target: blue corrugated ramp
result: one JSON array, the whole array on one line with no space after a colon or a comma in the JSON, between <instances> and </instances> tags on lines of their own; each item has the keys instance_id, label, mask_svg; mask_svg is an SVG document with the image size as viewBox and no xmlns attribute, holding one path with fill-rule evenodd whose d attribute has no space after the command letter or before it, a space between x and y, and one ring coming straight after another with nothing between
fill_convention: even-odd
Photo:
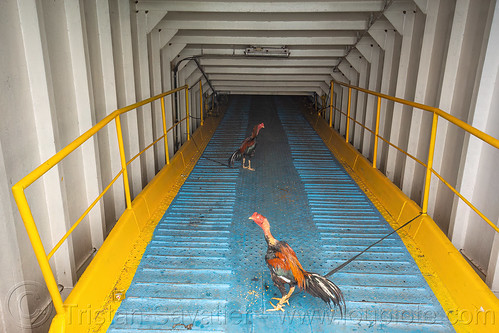
<instances>
[{"instance_id":1,"label":"blue corrugated ramp","mask_svg":"<svg viewBox=\"0 0 499 333\"><path fill-rule=\"evenodd\" d=\"M304 332L401 331L444 332L454 331L443 310L398 235L394 234L330 277L343 290L346 301L346 314L341 318L338 311L331 311L322 301L302 292L294 294L284 312L268 312L270 298L281 296L272 283L264 259L266 246L261 229L247 218L256 210L270 220L272 233L277 239L286 241L293 247L305 269L323 275L393 230L329 151L300 113L301 99L292 97L248 96L232 96L228 111L199 161L158 225L128 291L109 328L108 332L169 331L190 330L200 332ZM265 128L260 133L256 154L252 162L255 173L238 167L231 169L223 165L256 123L265 122Z\"/></svg>"}]
</instances>

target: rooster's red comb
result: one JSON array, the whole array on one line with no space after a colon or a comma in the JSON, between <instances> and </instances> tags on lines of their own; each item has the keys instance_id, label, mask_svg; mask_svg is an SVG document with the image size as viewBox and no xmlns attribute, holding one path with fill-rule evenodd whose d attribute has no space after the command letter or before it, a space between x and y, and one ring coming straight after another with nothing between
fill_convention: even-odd
<instances>
[{"instance_id":1,"label":"rooster's red comb","mask_svg":"<svg viewBox=\"0 0 499 333\"><path fill-rule=\"evenodd\" d=\"M249 219L251 219L255 221L256 222L260 222L261 224L265 218L264 216L256 212L254 212L252 216L249 217Z\"/></svg>"}]
</instances>

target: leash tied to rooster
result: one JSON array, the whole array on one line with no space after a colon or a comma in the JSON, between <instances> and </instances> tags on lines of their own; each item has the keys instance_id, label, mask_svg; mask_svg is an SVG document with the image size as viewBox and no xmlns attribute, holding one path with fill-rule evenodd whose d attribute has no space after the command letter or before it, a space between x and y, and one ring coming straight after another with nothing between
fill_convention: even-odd
<instances>
[{"instance_id":1,"label":"leash tied to rooster","mask_svg":"<svg viewBox=\"0 0 499 333\"><path fill-rule=\"evenodd\" d=\"M363 250L323 276L304 270L293 249L285 241L279 241L273 237L270 231L270 224L266 217L256 212L248 218L252 220L262 228L268 246L265 260L269 268L272 280L274 284L279 290L282 296L281 298L271 298L280 301L275 305L270 301L273 308L266 311L284 311L285 304L289 305L289 302L297 285L300 290L305 291L315 297L321 298L331 309L331 305L339 308L341 318L346 311L346 306L343 294L339 287L327 278L339 271L352 262L372 247L408 225L422 215L421 213L367 247ZM286 294L285 284L289 284L289 290Z\"/></svg>"}]
</instances>

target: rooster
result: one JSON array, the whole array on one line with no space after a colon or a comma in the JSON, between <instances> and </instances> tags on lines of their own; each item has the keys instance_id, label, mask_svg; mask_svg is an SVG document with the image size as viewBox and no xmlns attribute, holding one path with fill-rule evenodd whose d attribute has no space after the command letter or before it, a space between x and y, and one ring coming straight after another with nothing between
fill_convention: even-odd
<instances>
[{"instance_id":1,"label":"rooster","mask_svg":"<svg viewBox=\"0 0 499 333\"><path fill-rule=\"evenodd\" d=\"M268 247L265 257L266 262L270 270L272 281L282 294L282 298L271 298L279 301L276 306L270 301L273 308L266 311L284 311L283 307L285 303L289 305L289 299L294 291L296 286L314 296L320 298L331 307L331 301L334 306L339 306L341 317L345 309L345 304L344 297L340 289L332 282L326 278L315 273L304 270L292 248L286 242L277 240L272 236L268 219L256 212L249 218L262 228ZM289 292L286 293L285 283L289 285Z\"/></svg>"},{"instance_id":2,"label":"rooster","mask_svg":"<svg viewBox=\"0 0 499 333\"><path fill-rule=\"evenodd\" d=\"M229 167L232 167L235 161L243 160L242 164L243 168L253 171L255 170L251 166L251 162L250 158L253 157L255 150L257 141L257 137L260 130L264 127L264 123L260 123L254 127L251 136L246 138L243 142L241 146L231 155L228 161ZM248 161L248 165L246 168L245 163L247 157Z\"/></svg>"}]
</instances>

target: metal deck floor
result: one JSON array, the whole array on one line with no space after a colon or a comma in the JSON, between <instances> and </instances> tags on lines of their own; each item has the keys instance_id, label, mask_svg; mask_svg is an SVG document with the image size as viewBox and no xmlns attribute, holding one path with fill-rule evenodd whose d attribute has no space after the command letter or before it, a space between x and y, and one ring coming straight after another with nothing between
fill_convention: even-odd
<instances>
[{"instance_id":1,"label":"metal deck floor","mask_svg":"<svg viewBox=\"0 0 499 333\"><path fill-rule=\"evenodd\" d=\"M268 312L270 299L281 295L272 283L264 259L266 245L261 229L248 218L255 210L269 218L274 237L286 241L293 247L305 269L323 275L386 234L393 230L329 151L322 141L299 112L299 99L290 97L250 96L232 96L228 111L201 158L159 223L141 261L125 299L116 313L108 332L165 331L187 330L213 332L254 332L413 331L447 332L455 330L398 235L394 234L329 278L341 288L345 296L347 313L341 320L338 311L331 311L321 300L303 292L295 293L284 313ZM256 154L252 162L255 173L239 168L230 169L221 165L238 146L254 125L263 121L266 127L260 133Z\"/></svg>"}]
</instances>

